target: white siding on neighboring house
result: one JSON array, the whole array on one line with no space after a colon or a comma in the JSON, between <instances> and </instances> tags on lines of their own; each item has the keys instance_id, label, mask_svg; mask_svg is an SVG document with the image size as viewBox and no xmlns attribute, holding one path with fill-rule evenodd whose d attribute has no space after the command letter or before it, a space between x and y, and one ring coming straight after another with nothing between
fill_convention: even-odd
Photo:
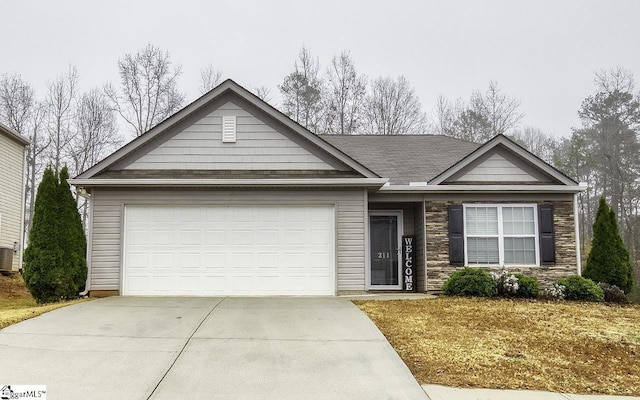
<instances>
[{"instance_id":1,"label":"white siding on neighboring house","mask_svg":"<svg viewBox=\"0 0 640 400\"><path fill-rule=\"evenodd\" d=\"M120 167L126 170L291 170L332 170L336 168L284 134L275 130L255 115L232 102L228 101L216 109L150 150L128 165L123 163ZM227 142L223 141L223 116L235 116L235 140Z\"/></svg>"},{"instance_id":2,"label":"white siding on neighboring house","mask_svg":"<svg viewBox=\"0 0 640 400\"><path fill-rule=\"evenodd\" d=\"M464 182L529 182L534 183L549 181L541 174L512 157L496 152L481 161L476 165L474 165L464 171L454 180Z\"/></svg>"},{"instance_id":3,"label":"white siding on neighboring house","mask_svg":"<svg viewBox=\"0 0 640 400\"><path fill-rule=\"evenodd\" d=\"M152 205L320 205L331 205L335 207L337 286L337 291L364 291L365 255L364 224L364 192L360 190L298 190L294 191L278 190L193 190L157 189L151 190L129 189L92 189L93 208L92 225L92 241L90 249L90 290L120 290L122 252L123 211L125 204Z\"/></svg>"},{"instance_id":4,"label":"white siding on neighboring house","mask_svg":"<svg viewBox=\"0 0 640 400\"><path fill-rule=\"evenodd\" d=\"M14 247L14 242L20 244L21 240L22 201L23 191L24 146L0 133L0 180L2 187L0 191L0 216L1 220L0 229L0 247ZM13 270L19 270L19 254L15 253L13 257Z\"/></svg>"}]
</instances>

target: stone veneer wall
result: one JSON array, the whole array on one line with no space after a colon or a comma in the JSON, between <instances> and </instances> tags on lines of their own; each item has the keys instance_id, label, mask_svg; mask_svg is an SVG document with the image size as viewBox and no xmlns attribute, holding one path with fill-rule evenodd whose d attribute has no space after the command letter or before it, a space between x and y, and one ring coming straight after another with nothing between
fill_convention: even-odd
<instances>
[{"instance_id":1,"label":"stone veneer wall","mask_svg":"<svg viewBox=\"0 0 640 400\"><path fill-rule=\"evenodd\" d=\"M556 261L556 265L544 265L537 267L506 267L510 271L527 275L537 275L541 288L548 288L558 279L577 273L576 252L576 244L572 201L546 201L541 203L554 204L554 218ZM464 266L449 265L448 212L448 205L453 204L460 204L460 202L450 201L427 201L425 205L427 270L427 291L440 291L443 284L452 273ZM486 267L486 271L499 271L502 267ZM490 202L494 204L501 203L519 203L517 202ZM481 202L465 202L465 204L479 203Z\"/></svg>"}]
</instances>

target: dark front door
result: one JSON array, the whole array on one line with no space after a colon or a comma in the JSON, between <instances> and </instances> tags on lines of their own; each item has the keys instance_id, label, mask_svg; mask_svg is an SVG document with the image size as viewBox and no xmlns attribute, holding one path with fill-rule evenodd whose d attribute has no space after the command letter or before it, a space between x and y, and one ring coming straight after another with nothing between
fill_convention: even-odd
<instances>
[{"instance_id":1,"label":"dark front door","mask_svg":"<svg viewBox=\"0 0 640 400\"><path fill-rule=\"evenodd\" d=\"M370 234L371 286L382 288L396 288L400 286L399 275L399 260L398 221L399 219L397 215L370 215Z\"/></svg>"}]
</instances>

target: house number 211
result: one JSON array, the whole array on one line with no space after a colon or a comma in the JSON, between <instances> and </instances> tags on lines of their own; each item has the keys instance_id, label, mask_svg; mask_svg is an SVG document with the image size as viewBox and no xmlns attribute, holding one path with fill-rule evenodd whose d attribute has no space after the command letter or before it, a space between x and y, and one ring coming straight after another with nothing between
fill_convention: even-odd
<instances>
[{"instance_id":1,"label":"house number 211","mask_svg":"<svg viewBox=\"0 0 640 400\"><path fill-rule=\"evenodd\" d=\"M391 257L391 253L389 252L378 252L377 254L377 258L380 259L390 259Z\"/></svg>"}]
</instances>

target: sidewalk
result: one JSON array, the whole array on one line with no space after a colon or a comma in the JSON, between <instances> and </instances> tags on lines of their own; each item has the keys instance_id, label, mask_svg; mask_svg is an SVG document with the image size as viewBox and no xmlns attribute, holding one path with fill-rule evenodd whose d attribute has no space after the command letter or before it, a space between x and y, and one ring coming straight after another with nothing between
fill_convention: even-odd
<instances>
[{"instance_id":1,"label":"sidewalk","mask_svg":"<svg viewBox=\"0 0 640 400\"><path fill-rule=\"evenodd\" d=\"M588 395L566 394L539 391L523 390L476 389L458 388L454 388L443 386L426 384L421 386L428 396L430 400L448 400L452 399L459 400L629 400L633 399L640 400L640 397L599 395Z\"/></svg>"}]
</instances>

